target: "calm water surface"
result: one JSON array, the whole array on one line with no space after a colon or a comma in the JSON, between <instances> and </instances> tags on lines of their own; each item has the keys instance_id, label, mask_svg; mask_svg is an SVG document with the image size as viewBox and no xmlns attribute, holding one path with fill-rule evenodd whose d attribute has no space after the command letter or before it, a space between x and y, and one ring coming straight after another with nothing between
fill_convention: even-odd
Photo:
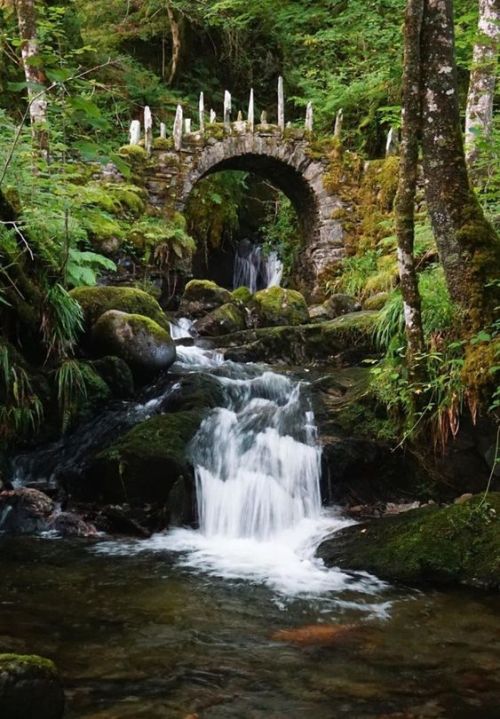
<instances>
[{"instance_id":1,"label":"calm water surface","mask_svg":"<svg viewBox=\"0 0 500 719\"><path fill-rule=\"evenodd\" d=\"M95 545L86 543L31 538L0 540L0 651L38 653L54 658L62 673L68 697L67 719L194 719L278 719L387 718L449 717L455 719L498 719L500 715L500 630L498 597L460 592L418 592L388 587L358 576L320 594L290 596L257 579L225 579L182 564L183 553L149 543L139 553L137 544ZM289 631L311 626L328 628L319 636L311 630L295 635Z\"/></svg>"}]
</instances>

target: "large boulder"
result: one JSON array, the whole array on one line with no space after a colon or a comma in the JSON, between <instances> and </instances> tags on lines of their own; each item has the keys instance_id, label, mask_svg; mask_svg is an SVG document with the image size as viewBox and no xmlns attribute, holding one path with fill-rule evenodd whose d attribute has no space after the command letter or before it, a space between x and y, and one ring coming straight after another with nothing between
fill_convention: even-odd
<instances>
[{"instance_id":1,"label":"large boulder","mask_svg":"<svg viewBox=\"0 0 500 719\"><path fill-rule=\"evenodd\" d=\"M290 326L295 326L305 324L309 321L309 314L306 302L304 298L299 292L278 287L273 287L254 293L253 302L255 308L256 320L256 326L261 327Z\"/></svg>"},{"instance_id":2,"label":"large boulder","mask_svg":"<svg viewBox=\"0 0 500 719\"><path fill-rule=\"evenodd\" d=\"M92 498L98 501L117 503L125 502L132 505L148 503L168 504L171 491L176 484L180 495L179 486L184 486L187 493L191 491L193 471L188 458L188 445L200 426L205 413L199 410L190 410L170 413L153 417L135 427L98 455L88 471L86 480L79 489L85 498Z\"/></svg>"},{"instance_id":3,"label":"large boulder","mask_svg":"<svg viewBox=\"0 0 500 719\"><path fill-rule=\"evenodd\" d=\"M139 376L150 376L162 370L168 369L176 359L176 352L175 345L168 331L164 329L153 320L145 316L127 313L115 310L109 310L102 315L92 328L92 347L97 356L114 355L123 359L132 370Z\"/></svg>"},{"instance_id":4,"label":"large boulder","mask_svg":"<svg viewBox=\"0 0 500 719\"><path fill-rule=\"evenodd\" d=\"M0 492L0 532L12 534L29 534L41 532L48 529L49 521L56 507L54 501L41 491L29 488L21 488L13 490Z\"/></svg>"},{"instance_id":5,"label":"large boulder","mask_svg":"<svg viewBox=\"0 0 500 719\"><path fill-rule=\"evenodd\" d=\"M149 294L136 288L108 286L96 286L94 287L79 287L70 292L71 296L81 305L84 314L85 324L88 331L104 313L110 310L117 310L131 314L138 314L149 318L153 320L166 330L168 326L168 321L162 309L156 300Z\"/></svg>"},{"instance_id":6,"label":"large boulder","mask_svg":"<svg viewBox=\"0 0 500 719\"><path fill-rule=\"evenodd\" d=\"M310 317L312 322L319 322L329 320L347 314L353 313L361 310L361 305L356 298L345 294L334 294L327 299L323 304L311 306L309 309Z\"/></svg>"},{"instance_id":7,"label":"large boulder","mask_svg":"<svg viewBox=\"0 0 500 719\"><path fill-rule=\"evenodd\" d=\"M233 333L246 329L245 314L245 310L235 304L226 303L195 322L194 328L200 336L218 336Z\"/></svg>"},{"instance_id":8,"label":"large boulder","mask_svg":"<svg viewBox=\"0 0 500 719\"><path fill-rule=\"evenodd\" d=\"M482 495L446 507L430 506L352 526L337 532L319 546L318 555L326 565L371 572L384 579L412 584L461 585L500 590L500 493L489 493L485 502Z\"/></svg>"},{"instance_id":9,"label":"large boulder","mask_svg":"<svg viewBox=\"0 0 500 719\"><path fill-rule=\"evenodd\" d=\"M231 293L227 290L219 286L214 282L206 280L192 280L186 286L183 294L178 312L178 317L187 317L195 319L200 318L211 312L213 310L232 301Z\"/></svg>"},{"instance_id":10,"label":"large boulder","mask_svg":"<svg viewBox=\"0 0 500 719\"><path fill-rule=\"evenodd\" d=\"M5 719L59 719L63 718L65 700L62 685L55 665L49 660L38 656L9 654L0 654L0 718Z\"/></svg>"}]
</instances>

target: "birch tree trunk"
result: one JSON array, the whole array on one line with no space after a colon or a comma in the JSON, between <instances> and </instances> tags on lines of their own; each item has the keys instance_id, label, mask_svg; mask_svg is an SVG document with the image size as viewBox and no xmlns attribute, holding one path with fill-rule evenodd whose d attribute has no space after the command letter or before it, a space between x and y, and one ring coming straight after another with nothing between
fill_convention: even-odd
<instances>
[{"instance_id":1,"label":"birch tree trunk","mask_svg":"<svg viewBox=\"0 0 500 719\"><path fill-rule=\"evenodd\" d=\"M422 147L427 204L440 257L451 297L462 309L466 326L472 331L484 326L493 315L495 306L498 302L498 286L492 281L498 278L500 265L500 244L498 236L486 219L470 185L466 166L459 111L454 50L454 37L452 0L425 0L421 44Z\"/></svg>"},{"instance_id":2,"label":"birch tree trunk","mask_svg":"<svg viewBox=\"0 0 500 719\"><path fill-rule=\"evenodd\" d=\"M424 338L422 326L421 305L414 255L414 230L415 200L417 185L419 142L421 122L420 73L420 41L424 4L424 0L408 0L405 21L405 45L403 87L403 111L402 134L398 189L395 202L396 228L398 243L398 264L404 307L405 326L408 346L408 361L410 368L414 366L414 356L424 351Z\"/></svg>"},{"instance_id":3,"label":"birch tree trunk","mask_svg":"<svg viewBox=\"0 0 500 719\"><path fill-rule=\"evenodd\" d=\"M479 141L487 141L491 136L493 121L493 111L500 30L500 0L479 0L479 12L478 37L474 47L466 111L465 132L466 158L470 170L478 177L483 173L477 168L477 162L481 153Z\"/></svg>"},{"instance_id":4,"label":"birch tree trunk","mask_svg":"<svg viewBox=\"0 0 500 719\"><path fill-rule=\"evenodd\" d=\"M21 46L22 61L26 81L28 85L28 98L34 148L44 154L48 154L47 107L47 99L43 87L45 79L40 59L39 46L37 38L37 24L35 0L15 0Z\"/></svg>"},{"instance_id":5,"label":"birch tree trunk","mask_svg":"<svg viewBox=\"0 0 500 719\"><path fill-rule=\"evenodd\" d=\"M177 73L181 52L181 34L180 25L175 16L170 0L166 0L166 5L172 40L172 54L170 71L167 84L171 85Z\"/></svg>"}]
</instances>

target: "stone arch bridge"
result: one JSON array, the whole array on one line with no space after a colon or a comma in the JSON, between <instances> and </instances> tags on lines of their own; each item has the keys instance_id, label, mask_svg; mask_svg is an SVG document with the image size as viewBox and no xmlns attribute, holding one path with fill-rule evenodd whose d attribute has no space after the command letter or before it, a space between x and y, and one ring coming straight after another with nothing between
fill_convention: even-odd
<instances>
[{"instance_id":1,"label":"stone arch bridge","mask_svg":"<svg viewBox=\"0 0 500 719\"><path fill-rule=\"evenodd\" d=\"M304 250L301 259L300 273L312 294L316 294L318 279L344 256L343 228L338 218L344 203L329 189L325 177L328 171L328 159L319 157L312 147L312 110L309 106L304 129L284 127L284 114L278 105L278 125L268 124L264 112L258 125L253 121L253 94L251 98L248 118L245 122L239 113L238 121L230 122L226 101L223 123L216 123L214 112L210 112L211 122L205 126L202 99L200 103L200 127L193 132L190 120L183 120L182 109L178 107L173 136L167 138L165 125L160 124L160 137L154 140L152 119L148 107L145 111L145 137L143 142L139 121L131 123L130 144L144 143L149 159L145 172L145 185L151 205L162 209L183 211L193 188L202 179L219 171L235 170L251 172L265 179L285 194L292 202L297 212L303 235Z\"/></svg>"}]
</instances>

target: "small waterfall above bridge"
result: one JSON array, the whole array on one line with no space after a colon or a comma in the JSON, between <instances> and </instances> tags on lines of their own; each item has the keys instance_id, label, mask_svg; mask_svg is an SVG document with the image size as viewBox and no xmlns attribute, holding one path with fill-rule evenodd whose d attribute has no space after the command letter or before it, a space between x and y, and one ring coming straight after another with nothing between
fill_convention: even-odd
<instances>
[{"instance_id":1,"label":"small waterfall above bridge","mask_svg":"<svg viewBox=\"0 0 500 719\"><path fill-rule=\"evenodd\" d=\"M250 242L249 240L243 240L240 243L235 256L233 276L233 288L246 287L253 293L260 289L264 289L275 286L280 286L283 273L283 264L279 258L277 252L271 251L266 255L263 251L261 246Z\"/></svg>"}]
</instances>

